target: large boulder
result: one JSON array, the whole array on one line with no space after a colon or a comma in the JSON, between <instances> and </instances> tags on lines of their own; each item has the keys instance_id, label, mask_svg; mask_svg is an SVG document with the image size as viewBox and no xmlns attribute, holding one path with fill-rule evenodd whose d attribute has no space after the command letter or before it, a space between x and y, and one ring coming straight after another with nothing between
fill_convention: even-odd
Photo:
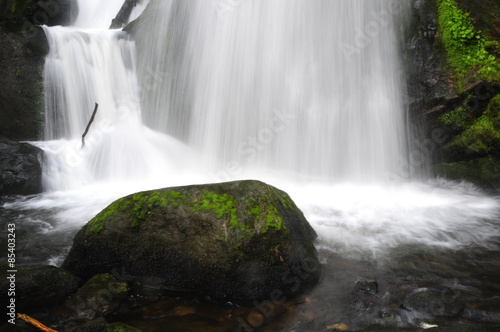
<instances>
[{"instance_id":1,"label":"large boulder","mask_svg":"<svg viewBox=\"0 0 500 332\"><path fill-rule=\"evenodd\" d=\"M42 192L42 171L41 160L43 157L43 151L40 149L28 143L20 143L14 142L0 136L0 195L23 195L36 194Z\"/></svg>"},{"instance_id":2,"label":"large boulder","mask_svg":"<svg viewBox=\"0 0 500 332\"><path fill-rule=\"evenodd\" d=\"M199 291L221 300L245 302L256 299L292 295L317 282L320 272L316 249L313 244L316 234L301 212L287 194L273 187L257 181L241 181L217 184L197 185L156 190L138 193L117 200L102 211L80 230L75 238L73 247L62 267L85 279L100 273L121 271L131 278L160 280L170 288Z\"/></svg>"}]
</instances>

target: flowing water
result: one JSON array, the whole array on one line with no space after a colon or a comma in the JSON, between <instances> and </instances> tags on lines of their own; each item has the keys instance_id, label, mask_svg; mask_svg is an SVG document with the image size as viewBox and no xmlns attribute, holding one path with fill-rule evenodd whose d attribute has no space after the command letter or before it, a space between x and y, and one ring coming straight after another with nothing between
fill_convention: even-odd
<instances>
[{"instance_id":1,"label":"flowing water","mask_svg":"<svg viewBox=\"0 0 500 332\"><path fill-rule=\"evenodd\" d=\"M46 141L32 142L45 151L44 179L45 193L33 197L5 199L2 215L19 223L20 245L24 264L61 263L80 227L113 200L132 192L168 186L250 178L260 179L287 191L301 208L319 235L318 247L326 258L331 254L357 261L374 260L388 265L400 247L427 253L444 250L450 257L463 250L494 250L498 247L500 203L497 197L486 194L469 184L428 178L410 181L410 166L404 92L404 78L398 52L401 41L398 36L409 9L408 3L394 0L351 0L347 1L293 0L152 0L146 11L148 20L136 22L134 34L106 29L123 3L119 0L105 2L80 0L80 14L74 27L44 27L50 43L45 70L46 102ZM96 102L100 107L82 146L82 136ZM148 2L143 1L132 16L136 18Z\"/></svg>"}]
</instances>

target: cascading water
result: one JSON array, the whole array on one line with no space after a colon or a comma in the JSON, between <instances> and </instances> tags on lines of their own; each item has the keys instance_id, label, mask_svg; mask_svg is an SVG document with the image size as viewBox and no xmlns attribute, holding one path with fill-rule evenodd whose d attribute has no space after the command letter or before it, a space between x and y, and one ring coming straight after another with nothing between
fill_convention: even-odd
<instances>
[{"instance_id":1,"label":"cascading water","mask_svg":"<svg viewBox=\"0 0 500 332\"><path fill-rule=\"evenodd\" d=\"M189 143L203 154L207 165L217 165L220 178L239 176L235 170L251 169L257 167L279 171L290 171L303 177L328 181L383 180L390 173L396 173L405 155L406 142L396 33L398 16L404 16L408 5L400 1L271 1L166 1L150 12L150 17L139 28L135 36L138 44L141 85L151 80L148 73L154 72L164 76L159 78L157 86L145 91L143 101L145 123L156 129L173 134Z\"/></svg>"},{"instance_id":2,"label":"cascading water","mask_svg":"<svg viewBox=\"0 0 500 332\"><path fill-rule=\"evenodd\" d=\"M404 2L393 0L351 0L341 1L299 0L253 1L197 0L153 0L145 11L148 17L134 24L132 38L126 32L106 30L122 2L106 2L110 11L97 5L97 1L80 1L80 15L74 28L45 28L52 47L46 63L47 141L34 143L46 151L46 193L32 199L5 204L8 209L32 210L39 214L29 220L39 226L44 236L63 239L59 249L44 258L56 263L66 252L76 231L99 211L116 198L135 191L165 186L256 177L288 191L305 213L326 248L349 255L383 255L388 250L405 244L455 249L470 246L489 247L499 232L495 225L499 211L499 202L466 184L439 182L423 183L391 182L392 175L400 175L407 153L403 88L398 53L398 29L407 9ZM96 102L100 106L82 149L81 137ZM99 8L103 16L93 17L94 8ZM41 210L51 211L39 218Z\"/></svg>"},{"instance_id":3,"label":"cascading water","mask_svg":"<svg viewBox=\"0 0 500 332\"><path fill-rule=\"evenodd\" d=\"M46 140L32 143L45 150L44 183L46 192L32 197L8 198L0 211L2 219L16 223L18 264L60 264L69 250L76 232L110 202L126 194L161 187L246 178L257 178L288 191L319 235L318 247L326 271L303 317L295 310L292 318L280 314L272 319L289 319L290 328L280 326L279 330L318 331L335 321L348 322L353 330L373 323L415 326L423 319L406 313L395 317L393 299L407 291L408 284L417 287L448 286L484 299L495 299L486 289L499 291L490 271L498 271L498 262L487 258L498 253L500 202L469 184L433 179L411 182L406 171L412 167L407 134L403 77L398 52L398 32L407 14L409 3L398 0L151 0L142 17L126 29L131 33L108 29L124 0L79 0L80 13L74 27L44 27L50 44L45 71L46 103ZM171 326L171 301L164 312L155 304L152 315L142 307L138 323L145 332ZM376 276L385 291L372 298L352 301L354 276ZM82 146L82 136L96 102L100 107ZM149 1L140 1L130 17L136 18ZM210 323L228 320L226 307ZM193 330L193 326L183 326L178 330Z\"/></svg>"}]
</instances>

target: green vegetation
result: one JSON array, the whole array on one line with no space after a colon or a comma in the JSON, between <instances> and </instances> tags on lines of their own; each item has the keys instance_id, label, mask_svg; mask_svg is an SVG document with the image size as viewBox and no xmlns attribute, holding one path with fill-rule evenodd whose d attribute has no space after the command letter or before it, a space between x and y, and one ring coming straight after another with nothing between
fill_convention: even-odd
<instances>
[{"instance_id":1,"label":"green vegetation","mask_svg":"<svg viewBox=\"0 0 500 332\"><path fill-rule=\"evenodd\" d=\"M446 124L455 126L463 130L451 143L446 146L447 150L463 155L476 157L495 156L499 157L500 141L500 95L496 95L490 102L487 108L479 118L474 119L471 110L465 106L460 107L456 110L442 116L441 121Z\"/></svg>"},{"instance_id":2,"label":"green vegetation","mask_svg":"<svg viewBox=\"0 0 500 332\"><path fill-rule=\"evenodd\" d=\"M497 189L500 184L500 163L491 157L485 157L476 159L458 162L444 163L437 165L437 171L438 175L451 179L460 180L466 179L475 183L485 188Z\"/></svg>"},{"instance_id":3,"label":"green vegetation","mask_svg":"<svg viewBox=\"0 0 500 332\"><path fill-rule=\"evenodd\" d=\"M125 324L117 322L114 323L110 324L109 323L106 327L103 332L141 332L141 330L135 328Z\"/></svg>"},{"instance_id":4,"label":"green vegetation","mask_svg":"<svg viewBox=\"0 0 500 332\"><path fill-rule=\"evenodd\" d=\"M205 190L207 191L203 191L202 195L197 205L192 208L192 211L211 211L215 213L215 217L218 219L225 217L229 217L230 221L231 227L237 228L239 224L238 221L236 205L236 201L234 197L226 193L221 195Z\"/></svg>"},{"instance_id":5,"label":"green vegetation","mask_svg":"<svg viewBox=\"0 0 500 332\"><path fill-rule=\"evenodd\" d=\"M439 30L448 58L450 65L457 75L457 87L459 91L463 90L469 79L472 79L476 75L480 78L487 81L495 81L500 79L500 68L496 56L490 53L489 49L499 45L497 42L489 40L479 31L475 30L470 15L459 8L455 0L438 0L438 20Z\"/></svg>"},{"instance_id":6,"label":"green vegetation","mask_svg":"<svg viewBox=\"0 0 500 332\"><path fill-rule=\"evenodd\" d=\"M171 208L178 208L182 203L190 212L212 213L216 219L227 221L231 228L244 232L243 238L251 237L256 232L267 233L271 227L277 230L283 229L284 225L283 219L275 203L283 205L283 207L297 209L285 193L269 189L265 196L258 198L253 197L242 199L239 203L236 197L228 193L219 194L215 191L205 189L198 193L181 192L173 190L144 192L138 193L119 199L111 204L97 215L87 224L86 234L97 234L106 229L106 223L116 218L122 218L131 219L131 227L139 227L142 221L146 220L149 214L166 212Z\"/></svg>"},{"instance_id":7,"label":"green vegetation","mask_svg":"<svg viewBox=\"0 0 500 332\"><path fill-rule=\"evenodd\" d=\"M94 217L88 224L87 232L96 234L104 230L106 221L124 211L128 211L128 215L132 220L132 227L138 227L140 221L145 219L152 209L159 207L164 208L171 206L175 208L179 206L181 201L187 197L177 191L166 191L164 192L153 192L137 193L131 196L119 199L111 204Z\"/></svg>"},{"instance_id":8,"label":"green vegetation","mask_svg":"<svg viewBox=\"0 0 500 332\"><path fill-rule=\"evenodd\" d=\"M83 287L79 289L79 293L85 296L92 296L95 294L97 294L103 290L107 290L114 294L120 294L127 293L129 290L127 283L123 282L119 282L115 277L108 273L104 273L95 276L88 280Z\"/></svg>"},{"instance_id":9,"label":"green vegetation","mask_svg":"<svg viewBox=\"0 0 500 332\"><path fill-rule=\"evenodd\" d=\"M468 102L470 98L474 98L470 95L461 106L454 110L450 112L444 114L439 117L440 121L444 124L448 126L455 127L462 130L466 128L472 124L475 120L473 112L468 106Z\"/></svg>"}]
</instances>

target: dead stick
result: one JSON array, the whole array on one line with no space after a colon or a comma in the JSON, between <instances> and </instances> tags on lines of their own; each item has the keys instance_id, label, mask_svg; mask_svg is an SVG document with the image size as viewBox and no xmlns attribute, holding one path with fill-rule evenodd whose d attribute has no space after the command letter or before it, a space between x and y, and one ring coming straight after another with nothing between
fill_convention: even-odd
<instances>
[{"instance_id":1,"label":"dead stick","mask_svg":"<svg viewBox=\"0 0 500 332\"><path fill-rule=\"evenodd\" d=\"M99 104L95 103L95 108L90 119L84 132L82 136L82 147L80 148L83 148L85 144L85 137L87 134L91 125L94 120L96 113L97 113L98 105Z\"/></svg>"},{"instance_id":2,"label":"dead stick","mask_svg":"<svg viewBox=\"0 0 500 332\"><path fill-rule=\"evenodd\" d=\"M42 331L49 332L57 332L57 331L47 327L35 319L30 317L31 316L20 314L18 313L17 317L32 325Z\"/></svg>"}]
</instances>

